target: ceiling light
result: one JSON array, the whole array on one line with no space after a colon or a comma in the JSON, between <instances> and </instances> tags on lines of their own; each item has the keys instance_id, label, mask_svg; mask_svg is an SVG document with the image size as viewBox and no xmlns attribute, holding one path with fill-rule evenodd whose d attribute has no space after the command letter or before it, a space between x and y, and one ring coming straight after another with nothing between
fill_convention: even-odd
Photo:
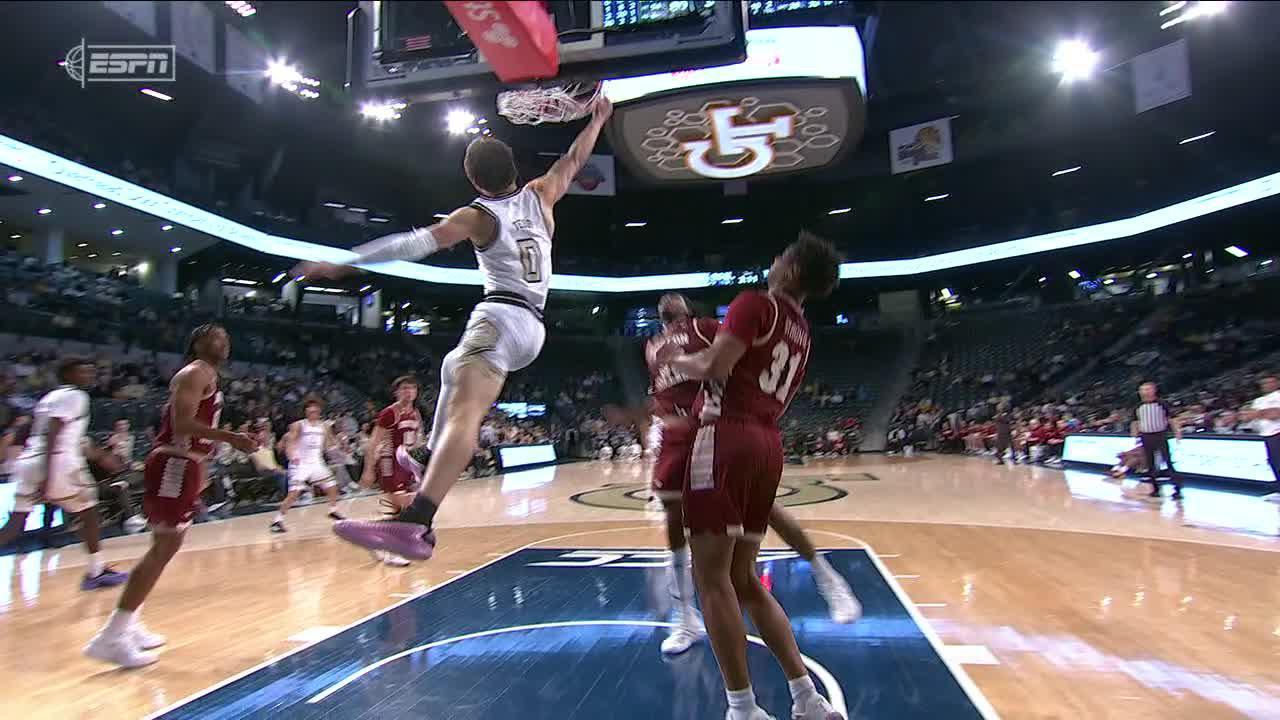
<instances>
[{"instance_id":1,"label":"ceiling light","mask_svg":"<svg viewBox=\"0 0 1280 720\"><path fill-rule=\"evenodd\" d=\"M1217 131L1209 131L1204 133L1183 139L1177 144L1182 145L1204 139L1214 135Z\"/></svg>"},{"instance_id":2,"label":"ceiling light","mask_svg":"<svg viewBox=\"0 0 1280 720\"><path fill-rule=\"evenodd\" d=\"M367 291L371 289L373 285L369 284L362 286L358 291L362 293Z\"/></svg>"},{"instance_id":3,"label":"ceiling light","mask_svg":"<svg viewBox=\"0 0 1280 720\"><path fill-rule=\"evenodd\" d=\"M745 220L742 218L728 218L721 221L721 224L725 225L742 223Z\"/></svg>"},{"instance_id":4,"label":"ceiling light","mask_svg":"<svg viewBox=\"0 0 1280 720\"><path fill-rule=\"evenodd\" d=\"M950 299L954 297L953 292L948 288L943 288L940 292L940 296L944 299Z\"/></svg>"},{"instance_id":5,"label":"ceiling light","mask_svg":"<svg viewBox=\"0 0 1280 720\"><path fill-rule=\"evenodd\" d=\"M409 302L405 302L399 307L402 309L406 309L410 307L410 303Z\"/></svg>"},{"instance_id":6,"label":"ceiling light","mask_svg":"<svg viewBox=\"0 0 1280 720\"><path fill-rule=\"evenodd\" d=\"M272 283L276 283L283 279L288 274L285 272L280 272L272 279Z\"/></svg>"},{"instance_id":7,"label":"ceiling light","mask_svg":"<svg viewBox=\"0 0 1280 720\"><path fill-rule=\"evenodd\" d=\"M1043 283L1047 282L1047 278L1048 277L1042 276L1038 279L1038 282Z\"/></svg>"},{"instance_id":8,"label":"ceiling light","mask_svg":"<svg viewBox=\"0 0 1280 720\"><path fill-rule=\"evenodd\" d=\"M41 208L36 211L38 215L48 215L52 213L52 210L48 208Z\"/></svg>"},{"instance_id":9,"label":"ceiling light","mask_svg":"<svg viewBox=\"0 0 1280 720\"><path fill-rule=\"evenodd\" d=\"M1105 285L1109 285L1114 283L1114 279L1110 278L1107 278L1103 280L1103 284Z\"/></svg>"},{"instance_id":10,"label":"ceiling light","mask_svg":"<svg viewBox=\"0 0 1280 720\"><path fill-rule=\"evenodd\" d=\"M102 202L96 202L92 207L99 210L107 207L106 203Z\"/></svg>"},{"instance_id":11,"label":"ceiling light","mask_svg":"<svg viewBox=\"0 0 1280 720\"><path fill-rule=\"evenodd\" d=\"M112 229L109 233L113 236L119 236L123 234L124 234L124 230L116 228L118 229Z\"/></svg>"},{"instance_id":12,"label":"ceiling light","mask_svg":"<svg viewBox=\"0 0 1280 720\"><path fill-rule=\"evenodd\" d=\"M325 293L336 294L347 292L343 289L339 288L332 288L316 286L307 286L303 288L305 291Z\"/></svg>"},{"instance_id":13,"label":"ceiling light","mask_svg":"<svg viewBox=\"0 0 1280 720\"><path fill-rule=\"evenodd\" d=\"M1051 177L1055 177L1071 173L1073 173L1082 169L1082 166L1076 166L1064 169L1056 171L1052 173Z\"/></svg>"},{"instance_id":14,"label":"ceiling light","mask_svg":"<svg viewBox=\"0 0 1280 720\"><path fill-rule=\"evenodd\" d=\"M350 212L362 214L369 212L367 208L351 206L346 209Z\"/></svg>"},{"instance_id":15,"label":"ceiling light","mask_svg":"<svg viewBox=\"0 0 1280 720\"><path fill-rule=\"evenodd\" d=\"M1177 25L1181 23L1203 17L1209 17L1218 15L1225 11L1228 3L1224 1L1201 0L1186 10L1183 14L1162 23L1160 27L1163 30ZM1186 3L1180 5L1185 8Z\"/></svg>"},{"instance_id":16,"label":"ceiling light","mask_svg":"<svg viewBox=\"0 0 1280 720\"><path fill-rule=\"evenodd\" d=\"M281 86L291 83L296 83L302 80L302 75L296 66L289 64L282 60L273 60L269 62L268 67L265 73L268 78L273 84Z\"/></svg>"},{"instance_id":17,"label":"ceiling light","mask_svg":"<svg viewBox=\"0 0 1280 720\"><path fill-rule=\"evenodd\" d=\"M1180 0L1164 8L1157 14L1162 17L1170 13L1178 11L1187 5L1186 0Z\"/></svg>"},{"instance_id":18,"label":"ceiling light","mask_svg":"<svg viewBox=\"0 0 1280 720\"><path fill-rule=\"evenodd\" d=\"M851 212L852 208L847 207L843 208L839 208L828 211L827 215L834 215L843 214Z\"/></svg>"},{"instance_id":19,"label":"ceiling light","mask_svg":"<svg viewBox=\"0 0 1280 720\"><path fill-rule=\"evenodd\" d=\"M407 108L407 103L400 101L390 101L388 102L367 102L362 105L360 111L362 116L373 120L384 121L395 120L401 118L401 111Z\"/></svg>"},{"instance_id":20,"label":"ceiling light","mask_svg":"<svg viewBox=\"0 0 1280 720\"><path fill-rule=\"evenodd\" d=\"M170 247L170 252L173 253L177 253L181 252L182 248L180 246Z\"/></svg>"},{"instance_id":21,"label":"ceiling light","mask_svg":"<svg viewBox=\"0 0 1280 720\"><path fill-rule=\"evenodd\" d=\"M161 226L161 230L166 232L172 230L174 226L170 224L166 224Z\"/></svg>"},{"instance_id":22,"label":"ceiling light","mask_svg":"<svg viewBox=\"0 0 1280 720\"><path fill-rule=\"evenodd\" d=\"M331 202L325 202L321 204L325 207L339 209L343 209L347 206L343 203Z\"/></svg>"},{"instance_id":23,"label":"ceiling light","mask_svg":"<svg viewBox=\"0 0 1280 720\"><path fill-rule=\"evenodd\" d=\"M929 196L924 199L925 202L930 202L937 201L945 199L949 197L949 193L945 193L943 194Z\"/></svg>"},{"instance_id":24,"label":"ceiling light","mask_svg":"<svg viewBox=\"0 0 1280 720\"><path fill-rule=\"evenodd\" d=\"M77 248L84 248L88 246L88 243L84 242L77 244Z\"/></svg>"},{"instance_id":25,"label":"ceiling light","mask_svg":"<svg viewBox=\"0 0 1280 720\"><path fill-rule=\"evenodd\" d=\"M13 234L9 235L10 239L19 239L23 236L20 234Z\"/></svg>"},{"instance_id":26,"label":"ceiling light","mask_svg":"<svg viewBox=\"0 0 1280 720\"><path fill-rule=\"evenodd\" d=\"M120 252L113 252L111 255L114 257L120 256L123 254Z\"/></svg>"},{"instance_id":27,"label":"ceiling light","mask_svg":"<svg viewBox=\"0 0 1280 720\"><path fill-rule=\"evenodd\" d=\"M378 217L370 217L369 220L370 222L379 223L389 223L390 219L383 217Z\"/></svg>"},{"instance_id":28,"label":"ceiling light","mask_svg":"<svg viewBox=\"0 0 1280 720\"><path fill-rule=\"evenodd\" d=\"M1073 269L1067 273L1070 278L1074 280L1079 280L1082 276L1080 272Z\"/></svg>"},{"instance_id":29,"label":"ceiling light","mask_svg":"<svg viewBox=\"0 0 1280 720\"><path fill-rule=\"evenodd\" d=\"M463 109L453 109L448 112L446 118L446 128L449 133L454 134L461 134L471 128L476 119L475 115Z\"/></svg>"},{"instance_id":30,"label":"ceiling light","mask_svg":"<svg viewBox=\"0 0 1280 720\"><path fill-rule=\"evenodd\" d=\"M1053 56L1051 68L1053 72L1061 74L1063 80L1068 82L1087 77L1092 74L1099 61L1099 54L1082 41L1077 39L1060 41Z\"/></svg>"},{"instance_id":31,"label":"ceiling light","mask_svg":"<svg viewBox=\"0 0 1280 720\"><path fill-rule=\"evenodd\" d=\"M1273 263L1273 259L1267 259L1260 262L1260 266L1263 267L1271 265Z\"/></svg>"},{"instance_id":32,"label":"ceiling light","mask_svg":"<svg viewBox=\"0 0 1280 720\"><path fill-rule=\"evenodd\" d=\"M466 133L474 135L475 134L479 134L481 128L473 126L466 129Z\"/></svg>"},{"instance_id":33,"label":"ceiling light","mask_svg":"<svg viewBox=\"0 0 1280 720\"><path fill-rule=\"evenodd\" d=\"M8 176L7 180L14 183L19 182L23 180L23 176L15 174Z\"/></svg>"},{"instance_id":34,"label":"ceiling light","mask_svg":"<svg viewBox=\"0 0 1280 720\"><path fill-rule=\"evenodd\" d=\"M150 88L143 88L139 91L145 95L167 102L173 100L173 97L164 93L155 90Z\"/></svg>"},{"instance_id":35,"label":"ceiling light","mask_svg":"<svg viewBox=\"0 0 1280 720\"><path fill-rule=\"evenodd\" d=\"M87 255L88 258L94 258L98 257L98 254L96 253L92 253Z\"/></svg>"},{"instance_id":36,"label":"ceiling light","mask_svg":"<svg viewBox=\"0 0 1280 720\"><path fill-rule=\"evenodd\" d=\"M1154 279L1158 277L1158 273L1154 272L1150 272L1144 277L1147 279Z\"/></svg>"},{"instance_id":37,"label":"ceiling light","mask_svg":"<svg viewBox=\"0 0 1280 720\"><path fill-rule=\"evenodd\" d=\"M1237 258L1243 258L1249 255L1248 251L1245 250L1236 245L1226 246L1225 251Z\"/></svg>"},{"instance_id":38,"label":"ceiling light","mask_svg":"<svg viewBox=\"0 0 1280 720\"><path fill-rule=\"evenodd\" d=\"M646 226L648 222L642 221L632 221L624 224L624 227L629 228L641 228Z\"/></svg>"}]
</instances>

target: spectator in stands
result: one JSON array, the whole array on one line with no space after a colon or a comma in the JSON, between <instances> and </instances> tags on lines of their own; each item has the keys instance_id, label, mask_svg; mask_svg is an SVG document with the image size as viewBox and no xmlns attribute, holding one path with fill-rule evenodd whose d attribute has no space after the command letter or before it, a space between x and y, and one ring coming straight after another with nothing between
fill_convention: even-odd
<instances>
[{"instance_id":1,"label":"spectator in stands","mask_svg":"<svg viewBox=\"0 0 1280 720\"><path fill-rule=\"evenodd\" d=\"M113 431L106 440L106 449L121 460L127 469L134 461L134 438L130 428L130 421L126 419L117 419L113 426Z\"/></svg>"}]
</instances>

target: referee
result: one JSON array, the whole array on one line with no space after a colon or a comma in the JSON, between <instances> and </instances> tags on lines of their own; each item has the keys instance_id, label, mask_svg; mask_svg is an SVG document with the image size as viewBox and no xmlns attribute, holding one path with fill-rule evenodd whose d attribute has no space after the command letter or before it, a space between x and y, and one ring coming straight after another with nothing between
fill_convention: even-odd
<instances>
[{"instance_id":1,"label":"referee","mask_svg":"<svg viewBox=\"0 0 1280 720\"><path fill-rule=\"evenodd\" d=\"M1151 498L1161 498L1156 459L1157 452L1161 454L1169 470L1170 479L1176 489L1171 497L1175 500L1182 500L1182 485L1174 467L1167 435L1171 425L1176 437L1180 440L1182 436L1180 424L1171 414L1167 405L1159 398L1156 383L1146 382L1139 386L1139 394L1142 401L1136 412L1136 419L1132 424L1132 435L1140 438L1148 471L1149 481L1152 485Z\"/></svg>"},{"instance_id":2,"label":"referee","mask_svg":"<svg viewBox=\"0 0 1280 720\"><path fill-rule=\"evenodd\" d=\"M1260 388L1263 394L1252 402L1249 407L1241 411L1242 419L1253 422L1255 430L1264 439L1268 460L1276 480L1280 483L1280 380L1274 375L1264 375L1260 381ZM1280 493L1273 493L1265 498L1272 501L1280 501Z\"/></svg>"}]
</instances>

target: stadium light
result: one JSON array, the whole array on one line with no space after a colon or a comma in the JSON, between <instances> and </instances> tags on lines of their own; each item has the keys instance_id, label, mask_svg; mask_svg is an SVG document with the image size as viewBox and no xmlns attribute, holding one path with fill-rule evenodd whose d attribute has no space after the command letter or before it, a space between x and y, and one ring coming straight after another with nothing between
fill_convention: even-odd
<instances>
[{"instance_id":1,"label":"stadium light","mask_svg":"<svg viewBox=\"0 0 1280 720\"><path fill-rule=\"evenodd\" d=\"M232 9L243 18L246 18L256 14L257 11L252 4L243 0L225 0L225 5Z\"/></svg>"},{"instance_id":2,"label":"stadium light","mask_svg":"<svg viewBox=\"0 0 1280 720\"><path fill-rule=\"evenodd\" d=\"M78 243L76 247L79 248L83 248L88 247L88 243L86 242L81 242L83 243Z\"/></svg>"},{"instance_id":3,"label":"stadium light","mask_svg":"<svg viewBox=\"0 0 1280 720\"><path fill-rule=\"evenodd\" d=\"M1080 272L1073 269L1067 273L1070 278L1074 280L1079 280L1082 276Z\"/></svg>"},{"instance_id":4,"label":"stadium light","mask_svg":"<svg viewBox=\"0 0 1280 720\"><path fill-rule=\"evenodd\" d=\"M387 218L378 216L369 217L369 222L378 223L389 223L391 219Z\"/></svg>"},{"instance_id":5,"label":"stadium light","mask_svg":"<svg viewBox=\"0 0 1280 720\"><path fill-rule=\"evenodd\" d=\"M166 224L161 226L161 230L165 232L172 230L174 226L170 224Z\"/></svg>"},{"instance_id":6,"label":"stadium light","mask_svg":"<svg viewBox=\"0 0 1280 720\"><path fill-rule=\"evenodd\" d=\"M1273 263L1273 259L1267 259L1260 262L1260 267L1265 267L1270 265Z\"/></svg>"},{"instance_id":7,"label":"stadium light","mask_svg":"<svg viewBox=\"0 0 1280 720\"><path fill-rule=\"evenodd\" d=\"M1114 279L1110 278L1107 278L1102 281L1104 285L1110 285L1114 283Z\"/></svg>"},{"instance_id":8,"label":"stadium light","mask_svg":"<svg viewBox=\"0 0 1280 720\"><path fill-rule=\"evenodd\" d=\"M8 237L13 240L20 239L21 239L22 235L20 234L12 234Z\"/></svg>"},{"instance_id":9,"label":"stadium light","mask_svg":"<svg viewBox=\"0 0 1280 720\"><path fill-rule=\"evenodd\" d=\"M280 272L272 279L271 283L277 283L281 280L286 277L287 273L285 272Z\"/></svg>"},{"instance_id":10,"label":"stadium light","mask_svg":"<svg viewBox=\"0 0 1280 720\"><path fill-rule=\"evenodd\" d=\"M721 225L726 225L739 224L745 221L743 220L745 219L738 217L734 218L727 218L721 221Z\"/></svg>"},{"instance_id":11,"label":"stadium light","mask_svg":"<svg viewBox=\"0 0 1280 720\"><path fill-rule=\"evenodd\" d=\"M38 215L48 215L52 213L52 210L49 208L41 208L36 211Z\"/></svg>"},{"instance_id":12,"label":"stadium light","mask_svg":"<svg viewBox=\"0 0 1280 720\"><path fill-rule=\"evenodd\" d=\"M1150 272L1144 277L1147 279L1154 279L1158 277L1158 273L1156 272Z\"/></svg>"},{"instance_id":13,"label":"stadium light","mask_svg":"<svg viewBox=\"0 0 1280 720\"><path fill-rule=\"evenodd\" d=\"M107 207L106 203L102 202L96 202L92 207L97 210L103 209Z\"/></svg>"},{"instance_id":14,"label":"stadium light","mask_svg":"<svg viewBox=\"0 0 1280 720\"><path fill-rule=\"evenodd\" d=\"M1092 74L1099 61L1099 53L1090 48L1084 41L1077 39L1061 41L1056 48L1051 65L1052 71L1061 75L1063 80L1067 82L1085 78Z\"/></svg>"},{"instance_id":15,"label":"stadium light","mask_svg":"<svg viewBox=\"0 0 1280 720\"><path fill-rule=\"evenodd\" d=\"M1185 253L1181 256L1183 260L1193 259L1192 258L1194 253L1188 252L1186 253Z\"/></svg>"},{"instance_id":16,"label":"stadium light","mask_svg":"<svg viewBox=\"0 0 1280 720\"><path fill-rule=\"evenodd\" d=\"M940 292L940 296L945 300L953 299L954 295L953 292L948 288L943 287Z\"/></svg>"},{"instance_id":17,"label":"stadium light","mask_svg":"<svg viewBox=\"0 0 1280 720\"><path fill-rule=\"evenodd\" d=\"M1225 251L1237 258L1243 258L1249 255L1248 251L1245 250L1236 245L1226 246Z\"/></svg>"},{"instance_id":18,"label":"stadium light","mask_svg":"<svg viewBox=\"0 0 1280 720\"><path fill-rule=\"evenodd\" d=\"M1178 9L1186 8L1182 14L1162 23L1159 29L1164 30L1190 20L1194 20L1203 17L1211 17L1223 13L1227 8L1228 2L1222 1L1201 0L1188 8L1186 3L1175 3L1174 7ZM1159 14L1163 16L1168 12L1172 12L1168 7Z\"/></svg>"},{"instance_id":19,"label":"stadium light","mask_svg":"<svg viewBox=\"0 0 1280 720\"><path fill-rule=\"evenodd\" d=\"M124 230L116 228L118 229L112 229L109 233L113 236L119 236L124 234Z\"/></svg>"},{"instance_id":20,"label":"stadium light","mask_svg":"<svg viewBox=\"0 0 1280 720\"><path fill-rule=\"evenodd\" d=\"M14 183L20 182L23 180L23 176L15 174L8 176L7 181Z\"/></svg>"},{"instance_id":21,"label":"stadium light","mask_svg":"<svg viewBox=\"0 0 1280 720\"><path fill-rule=\"evenodd\" d=\"M646 226L648 222L642 221L634 221L630 222L626 222L623 227L630 228L642 228Z\"/></svg>"},{"instance_id":22,"label":"stadium light","mask_svg":"<svg viewBox=\"0 0 1280 720\"><path fill-rule=\"evenodd\" d=\"M282 60L270 60L265 74L272 83L279 86L283 86L288 83L298 83L304 78L298 68Z\"/></svg>"},{"instance_id":23,"label":"stadium light","mask_svg":"<svg viewBox=\"0 0 1280 720\"><path fill-rule=\"evenodd\" d=\"M365 214L369 212L368 208L353 206L347 207L347 211L359 214Z\"/></svg>"},{"instance_id":24,"label":"stadium light","mask_svg":"<svg viewBox=\"0 0 1280 720\"><path fill-rule=\"evenodd\" d=\"M143 88L139 91L145 95L167 102L172 101L173 97L169 95L150 88Z\"/></svg>"},{"instance_id":25,"label":"stadium light","mask_svg":"<svg viewBox=\"0 0 1280 720\"><path fill-rule=\"evenodd\" d=\"M175 254L181 252L183 248L179 246L175 246L170 248L170 252Z\"/></svg>"},{"instance_id":26,"label":"stadium light","mask_svg":"<svg viewBox=\"0 0 1280 720\"><path fill-rule=\"evenodd\" d=\"M400 101L381 102L367 102L362 105L360 112L363 117L383 122L402 118L401 111L407 108L407 103Z\"/></svg>"},{"instance_id":27,"label":"stadium light","mask_svg":"<svg viewBox=\"0 0 1280 720\"><path fill-rule=\"evenodd\" d=\"M336 202L325 202L321 204L326 207L337 209L343 209L347 206L345 204Z\"/></svg>"},{"instance_id":28,"label":"stadium light","mask_svg":"<svg viewBox=\"0 0 1280 720\"><path fill-rule=\"evenodd\" d=\"M98 257L98 253L91 253L86 256L90 259Z\"/></svg>"},{"instance_id":29,"label":"stadium light","mask_svg":"<svg viewBox=\"0 0 1280 720\"><path fill-rule=\"evenodd\" d=\"M117 252L110 253L112 257L117 257L122 255L122 253L117 251Z\"/></svg>"},{"instance_id":30,"label":"stadium light","mask_svg":"<svg viewBox=\"0 0 1280 720\"><path fill-rule=\"evenodd\" d=\"M373 285L369 284L366 284L359 289L359 292L363 293L371 289Z\"/></svg>"},{"instance_id":31,"label":"stadium light","mask_svg":"<svg viewBox=\"0 0 1280 720\"><path fill-rule=\"evenodd\" d=\"M1038 283L1043 283L1047 282L1047 278L1046 276L1042 276L1038 278Z\"/></svg>"},{"instance_id":32,"label":"stadium light","mask_svg":"<svg viewBox=\"0 0 1280 720\"><path fill-rule=\"evenodd\" d=\"M1157 14L1161 17L1180 10L1186 6L1187 2L1184 0L1180 0L1164 8Z\"/></svg>"},{"instance_id":33,"label":"stadium light","mask_svg":"<svg viewBox=\"0 0 1280 720\"><path fill-rule=\"evenodd\" d=\"M827 215L836 215L843 214L851 212L852 208L848 207L843 208L838 208L828 211Z\"/></svg>"},{"instance_id":34,"label":"stadium light","mask_svg":"<svg viewBox=\"0 0 1280 720\"><path fill-rule=\"evenodd\" d=\"M1183 139L1177 144L1183 145L1210 137L1216 134L1216 131L1211 131Z\"/></svg>"},{"instance_id":35,"label":"stadium light","mask_svg":"<svg viewBox=\"0 0 1280 720\"><path fill-rule=\"evenodd\" d=\"M948 192L943 194L936 195L925 197L924 200L926 202L930 202L939 201L950 197Z\"/></svg>"},{"instance_id":36,"label":"stadium light","mask_svg":"<svg viewBox=\"0 0 1280 720\"><path fill-rule=\"evenodd\" d=\"M468 111L461 109L454 109L449 111L446 117L446 128L449 133L454 134L462 134L466 132L471 128L477 119L475 115Z\"/></svg>"},{"instance_id":37,"label":"stadium light","mask_svg":"<svg viewBox=\"0 0 1280 720\"><path fill-rule=\"evenodd\" d=\"M1076 166L1064 169L1056 171L1051 174L1051 177L1055 177L1072 173L1076 172L1082 169L1082 166Z\"/></svg>"}]
</instances>

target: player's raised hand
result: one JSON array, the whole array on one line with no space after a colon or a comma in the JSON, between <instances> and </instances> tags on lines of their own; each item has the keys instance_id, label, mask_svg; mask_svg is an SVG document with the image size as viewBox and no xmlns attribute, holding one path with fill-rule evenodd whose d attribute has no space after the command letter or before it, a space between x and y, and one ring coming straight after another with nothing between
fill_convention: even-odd
<instances>
[{"instance_id":1,"label":"player's raised hand","mask_svg":"<svg viewBox=\"0 0 1280 720\"><path fill-rule=\"evenodd\" d=\"M357 268L351 266L320 262L302 262L295 266L291 271L293 278L304 277L326 279L338 279L356 272Z\"/></svg>"},{"instance_id":2,"label":"player's raised hand","mask_svg":"<svg viewBox=\"0 0 1280 720\"><path fill-rule=\"evenodd\" d=\"M592 120L598 123L603 123L609 119L613 111L613 104L601 92L597 97L592 106Z\"/></svg>"}]
</instances>

